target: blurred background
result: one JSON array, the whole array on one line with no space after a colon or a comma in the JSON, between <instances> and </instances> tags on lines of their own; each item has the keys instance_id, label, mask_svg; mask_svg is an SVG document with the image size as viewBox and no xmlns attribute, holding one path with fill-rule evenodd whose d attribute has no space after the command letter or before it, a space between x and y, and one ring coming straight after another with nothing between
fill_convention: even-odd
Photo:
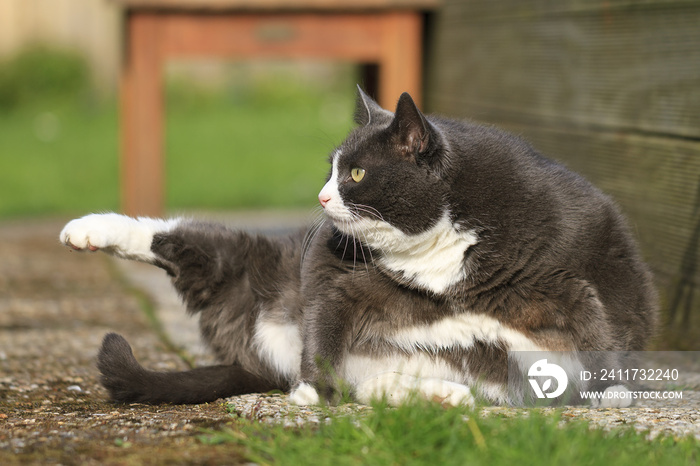
<instances>
[{"instance_id":1,"label":"blurred background","mask_svg":"<svg viewBox=\"0 0 700 466\"><path fill-rule=\"evenodd\" d=\"M70 0L64 1L4 0L0 4L0 150L0 217L72 212L119 210L119 164L118 81L123 43L120 8L105 0ZM199 60L182 63L168 62L166 73L166 99L167 207L172 210L189 208L224 209L259 207L294 207L315 205L315 191L325 176L327 155L351 128L356 76L355 67L343 63L264 61L230 62Z\"/></svg>"},{"instance_id":2,"label":"blurred background","mask_svg":"<svg viewBox=\"0 0 700 466\"><path fill-rule=\"evenodd\" d=\"M620 203L655 273L662 297L664 330L657 347L700 350L700 26L700 0L597 0L445 0L425 14L424 110L496 124L527 138L540 150L586 176ZM118 80L123 52L123 12L117 3L101 0L1 0L0 5L0 220L39 216L74 216L89 211L119 210L119 159ZM357 65L339 62L250 60L230 62L198 60L168 63L166 74L166 203L168 211L268 208L312 208L327 169L326 156L351 128L355 84L363 78Z\"/></svg>"}]
</instances>

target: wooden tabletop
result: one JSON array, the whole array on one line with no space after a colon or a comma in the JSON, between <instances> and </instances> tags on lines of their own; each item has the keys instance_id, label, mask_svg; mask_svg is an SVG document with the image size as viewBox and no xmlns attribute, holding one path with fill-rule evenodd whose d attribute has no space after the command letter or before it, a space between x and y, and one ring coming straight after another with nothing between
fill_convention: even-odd
<instances>
[{"instance_id":1,"label":"wooden tabletop","mask_svg":"<svg viewBox=\"0 0 700 466\"><path fill-rule=\"evenodd\" d=\"M109 0L130 10L143 9L186 10L202 10L221 11L226 10L249 11L355 11L388 10L432 10L437 8L442 0Z\"/></svg>"}]
</instances>

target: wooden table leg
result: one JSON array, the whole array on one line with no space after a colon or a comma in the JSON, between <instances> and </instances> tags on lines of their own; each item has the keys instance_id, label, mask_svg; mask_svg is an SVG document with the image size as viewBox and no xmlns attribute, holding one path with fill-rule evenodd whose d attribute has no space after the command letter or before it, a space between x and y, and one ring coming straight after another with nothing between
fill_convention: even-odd
<instances>
[{"instance_id":1,"label":"wooden table leg","mask_svg":"<svg viewBox=\"0 0 700 466\"><path fill-rule=\"evenodd\" d=\"M135 216L159 216L163 214L165 194L164 190L165 166L163 158L163 114L162 55L159 48L159 22L155 15L132 13L127 19L127 43L126 60L121 79L121 94L122 156L121 160L122 192L122 209L125 214Z\"/></svg>"},{"instance_id":2,"label":"wooden table leg","mask_svg":"<svg viewBox=\"0 0 700 466\"><path fill-rule=\"evenodd\" d=\"M122 79L121 123L122 127L122 211L131 216L160 216L164 214L165 194L163 67L166 53L184 52L191 44L182 38L190 37L183 30L169 31L167 15L162 15L157 12L130 12L127 18L127 41L126 62L123 68ZM365 56L369 47L363 47L359 53L354 42L338 45L335 54L341 57L375 61L378 65L377 89L380 105L392 111L401 93L409 92L420 107L422 99L421 90L422 17L419 12L401 11L381 15L381 46L373 51L380 56ZM223 52L227 55L246 54L232 43L211 43L211 34L204 34L204 42L198 44L198 54ZM330 51L316 43L302 43L306 50L287 50L282 47L278 52L292 56L314 54L326 57ZM197 23L196 33L202 23L189 21L190 30ZM226 37L236 30L228 27L224 32ZM217 31L223 32L220 24Z\"/></svg>"},{"instance_id":3,"label":"wooden table leg","mask_svg":"<svg viewBox=\"0 0 700 466\"><path fill-rule=\"evenodd\" d=\"M379 65L379 102L382 107L393 111L402 92L409 92L418 106L422 104L421 80L422 28L422 18L420 13L408 11L390 13L386 15L384 32L383 50Z\"/></svg>"}]
</instances>

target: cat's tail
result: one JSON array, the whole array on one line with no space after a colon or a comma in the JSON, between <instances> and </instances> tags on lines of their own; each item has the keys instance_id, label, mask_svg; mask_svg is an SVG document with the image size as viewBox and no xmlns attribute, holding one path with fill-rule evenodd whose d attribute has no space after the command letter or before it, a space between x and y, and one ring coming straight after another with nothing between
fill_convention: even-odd
<instances>
[{"instance_id":1,"label":"cat's tail","mask_svg":"<svg viewBox=\"0 0 700 466\"><path fill-rule=\"evenodd\" d=\"M248 393L265 392L275 389L285 388L246 371L238 364L203 367L181 372L161 372L146 370L136 360L128 343L122 336L111 332L105 336L98 357L97 366L101 373L101 383L109 392L114 401L125 403L135 402L155 404L161 403L190 404L209 402L219 398Z\"/></svg>"}]
</instances>

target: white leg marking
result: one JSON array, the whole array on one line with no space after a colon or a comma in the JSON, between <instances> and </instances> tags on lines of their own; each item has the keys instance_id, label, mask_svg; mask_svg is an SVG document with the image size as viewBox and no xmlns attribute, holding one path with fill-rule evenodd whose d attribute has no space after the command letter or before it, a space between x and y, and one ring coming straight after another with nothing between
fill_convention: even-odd
<instances>
[{"instance_id":1,"label":"white leg marking","mask_svg":"<svg viewBox=\"0 0 700 466\"><path fill-rule=\"evenodd\" d=\"M504 405L508 403L509 399L508 393L506 385L478 380L470 387L481 396L490 401L497 404Z\"/></svg>"},{"instance_id":2,"label":"white leg marking","mask_svg":"<svg viewBox=\"0 0 700 466\"><path fill-rule=\"evenodd\" d=\"M302 346L302 342L298 326L292 323L282 324L267 321L261 316L256 323L253 341L259 355L272 367L289 379L293 380L297 378L300 370Z\"/></svg>"},{"instance_id":3,"label":"white leg marking","mask_svg":"<svg viewBox=\"0 0 700 466\"><path fill-rule=\"evenodd\" d=\"M60 234L60 242L76 250L87 250L95 251L101 249L111 254L124 258L146 262L152 262L157 258L151 250L151 244L155 234L170 231L180 223L182 219L174 219L168 220L145 218L134 218L114 213L106 214L93 214L73 220L66 225Z\"/></svg>"},{"instance_id":4,"label":"white leg marking","mask_svg":"<svg viewBox=\"0 0 700 466\"><path fill-rule=\"evenodd\" d=\"M308 384L302 382L296 387L292 391L290 395L290 401L295 404L301 406L316 405L320 403L320 398L315 388Z\"/></svg>"}]
</instances>

